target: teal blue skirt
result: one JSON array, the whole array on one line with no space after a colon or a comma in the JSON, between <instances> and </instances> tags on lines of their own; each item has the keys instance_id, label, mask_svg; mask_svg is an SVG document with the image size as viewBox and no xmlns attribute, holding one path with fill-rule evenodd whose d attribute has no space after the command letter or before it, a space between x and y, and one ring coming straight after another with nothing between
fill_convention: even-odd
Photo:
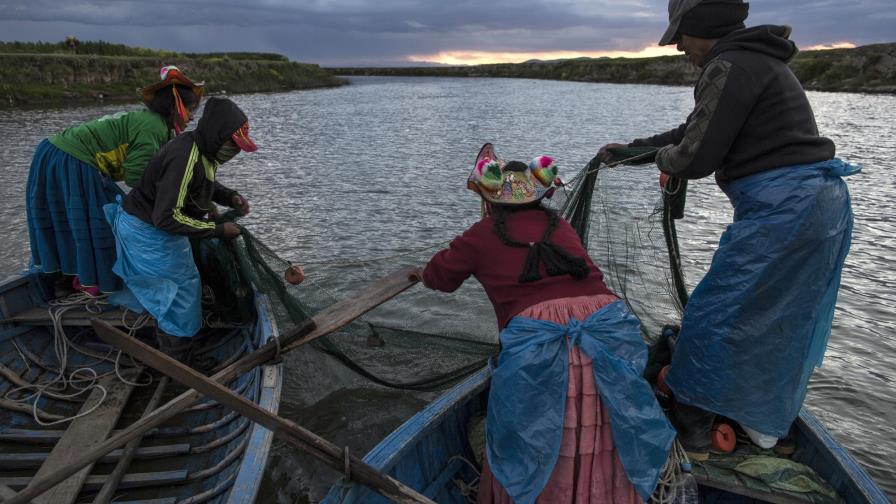
<instances>
[{"instance_id":1,"label":"teal blue skirt","mask_svg":"<svg viewBox=\"0 0 896 504\"><path fill-rule=\"evenodd\" d=\"M115 183L101 174L96 169L59 149L45 139L40 143L35 152L29 173L26 189L26 206L32 265L44 274L58 272L78 276L81 284L89 287L96 286L103 292L112 292L121 289L121 281L112 271L116 258L115 243L111 228L107 222L102 207L123 193Z\"/></svg>"}]
</instances>

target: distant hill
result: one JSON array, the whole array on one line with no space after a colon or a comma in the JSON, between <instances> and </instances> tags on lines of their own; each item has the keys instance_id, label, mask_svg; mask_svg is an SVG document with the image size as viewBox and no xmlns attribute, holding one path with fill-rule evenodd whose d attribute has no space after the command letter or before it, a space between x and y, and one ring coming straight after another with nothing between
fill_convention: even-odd
<instances>
[{"instance_id":1,"label":"distant hill","mask_svg":"<svg viewBox=\"0 0 896 504\"><path fill-rule=\"evenodd\" d=\"M99 41L76 42L65 41L56 43L0 42L0 106L68 103L99 99L110 100L139 100L135 90L157 80L159 69L165 65L176 65L190 78L206 81L208 93L240 93L281 91L343 85L344 81L316 64L291 62L286 56L268 53L182 53L133 47Z\"/></svg>"},{"instance_id":2,"label":"distant hill","mask_svg":"<svg viewBox=\"0 0 896 504\"><path fill-rule=\"evenodd\" d=\"M380 68L330 68L336 75L427 76L450 77L487 77L524 78L613 83L672 85L692 86L698 76L698 70L682 55L646 58L579 58L549 61L533 60L517 64L498 64L467 66ZM825 91L896 93L896 43L863 46L859 48L801 52L791 63L791 67L806 89Z\"/></svg>"}]
</instances>

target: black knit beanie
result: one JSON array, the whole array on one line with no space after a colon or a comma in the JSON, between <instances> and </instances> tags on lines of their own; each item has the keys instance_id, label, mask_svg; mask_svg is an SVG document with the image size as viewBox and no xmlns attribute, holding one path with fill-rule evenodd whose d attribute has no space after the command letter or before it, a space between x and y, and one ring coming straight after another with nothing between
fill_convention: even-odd
<instances>
[{"instance_id":1,"label":"black knit beanie","mask_svg":"<svg viewBox=\"0 0 896 504\"><path fill-rule=\"evenodd\" d=\"M721 38L734 31L745 28L744 20L748 17L749 4L739 0L708 0L700 3L689 11L683 16L678 29L678 38L682 34L700 38L711 39Z\"/></svg>"}]
</instances>

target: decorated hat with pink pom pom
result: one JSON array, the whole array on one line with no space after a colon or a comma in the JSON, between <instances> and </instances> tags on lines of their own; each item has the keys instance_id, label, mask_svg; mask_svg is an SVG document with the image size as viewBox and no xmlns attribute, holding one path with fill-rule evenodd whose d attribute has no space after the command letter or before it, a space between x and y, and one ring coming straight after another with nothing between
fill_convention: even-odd
<instances>
[{"instance_id":1,"label":"decorated hat with pink pom pom","mask_svg":"<svg viewBox=\"0 0 896 504\"><path fill-rule=\"evenodd\" d=\"M494 204L515 205L531 203L552 195L555 190L558 170L553 158L546 156L538 156L528 164L517 161L503 161L494 152L493 145L489 143L484 145L480 151L468 180L468 188L478 193L483 199Z\"/></svg>"}]
</instances>

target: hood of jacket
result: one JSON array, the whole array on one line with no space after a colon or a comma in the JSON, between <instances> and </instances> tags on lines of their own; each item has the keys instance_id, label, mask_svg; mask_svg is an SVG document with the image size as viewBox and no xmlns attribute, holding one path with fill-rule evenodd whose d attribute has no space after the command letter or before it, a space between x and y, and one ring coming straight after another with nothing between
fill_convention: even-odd
<instances>
[{"instance_id":1,"label":"hood of jacket","mask_svg":"<svg viewBox=\"0 0 896 504\"><path fill-rule=\"evenodd\" d=\"M719 40L708 54L705 61L708 62L724 52L739 50L757 52L783 61L788 62L799 52L795 43L789 39L791 32L791 27L783 25L762 25L732 32Z\"/></svg>"},{"instance_id":2,"label":"hood of jacket","mask_svg":"<svg viewBox=\"0 0 896 504\"><path fill-rule=\"evenodd\" d=\"M196 128L192 133L200 153L213 160L215 155L223 144L247 121L247 117L239 107L229 99L213 97L207 100L205 106L203 114Z\"/></svg>"}]
</instances>

